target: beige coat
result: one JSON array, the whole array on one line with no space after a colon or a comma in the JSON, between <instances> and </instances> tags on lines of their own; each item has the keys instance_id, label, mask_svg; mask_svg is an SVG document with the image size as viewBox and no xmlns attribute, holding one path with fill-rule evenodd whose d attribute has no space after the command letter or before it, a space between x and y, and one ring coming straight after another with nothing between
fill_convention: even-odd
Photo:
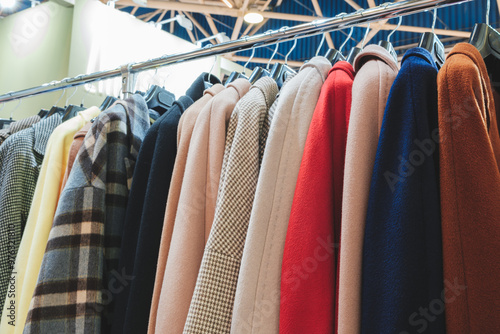
<instances>
[{"instance_id":1,"label":"beige coat","mask_svg":"<svg viewBox=\"0 0 500 334\"><path fill-rule=\"evenodd\" d=\"M250 220L238 281L232 319L231 334L256 333L269 334L278 333L279 323L281 269L285 240L296 183L310 122L323 84L331 67L330 61L323 57L315 57L301 68L300 72L283 87L278 98L265 151Z\"/></svg>"},{"instance_id":2,"label":"beige coat","mask_svg":"<svg viewBox=\"0 0 500 334\"><path fill-rule=\"evenodd\" d=\"M259 172L262 157L271 121L268 112L276 97L278 90L276 83L269 77L262 77L254 84L246 95L240 99L234 109L229 122L214 221L206 245L183 333L188 334L221 334L230 332L232 312L239 270Z\"/></svg>"},{"instance_id":3,"label":"beige coat","mask_svg":"<svg viewBox=\"0 0 500 334\"><path fill-rule=\"evenodd\" d=\"M356 334L360 333L361 311L362 249L370 185L377 148L379 135L388 96L393 82L398 72L398 65L388 52L382 47L375 45L369 45L356 57L354 65L356 73L353 85L351 110L347 141L343 195L340 259L339 269L338 316L338 334Z\"/></svg>"},{"instance_id":4,"label":"beige coat","mask_svg":"<svg viewBox=\"0 0 500 334\"><path fill-rule=\"evenodd\" d=\"M189 145L196 120L203 107L218 93L224 89L224 86L217 84L204 92L204 95L186 110L181 117L178 127L178 132L177 153L170 186L168 196L160 246L154 289L151 307L148 333L154 333L162 283L169 251L170 245L180 193L188 152Z\"/></svg>"},{"instance_id":5,"label":"beige coat","mask_svg":"<svg viewBox=\"0 0 500 334\"><path fill-rule=\"evenodd\" d=\"M156 333L182 333L187 316L205 246L213 221L226 138L226 130L233 110L239 99L247 93L251 85L246 79L238 79L208 102L198 116L191 138L175 221L160 297L156 322Z\"/></svg>"}]
</instances>

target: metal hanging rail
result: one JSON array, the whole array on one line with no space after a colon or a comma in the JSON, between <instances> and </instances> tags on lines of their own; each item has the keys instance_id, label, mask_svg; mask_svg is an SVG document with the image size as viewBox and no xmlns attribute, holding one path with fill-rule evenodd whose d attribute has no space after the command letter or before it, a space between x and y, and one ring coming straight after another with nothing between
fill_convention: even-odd
<instances>
[{"instance_id":1,"label":"metal hanging rail","mask_svg":"<svg viewBox=\"0 0 500 334\"><path fill-rule=\"evenodd\" d=\"M361 10L348 14L341 14L331 18L322 19L288 28L284 28L252 36L245 36L240 39L215 45L210 44L203 48L188 52L163 56L145 61L124 65L118 68L64 79L44 84L40 86L0 95L0 103L6 102L77 86L98 81L123 76L123 92L129 92L125 89L130 86L130 77L135 73L181 62L250 49L254 47L260 47L274 44L278 42L284 42L298 38L303 38L331 31L340 30L368 23L417 13L439 7L467 2L472 0L408 0L399 2L387 3L378 6Z\"/></svg>"}]
</instances>

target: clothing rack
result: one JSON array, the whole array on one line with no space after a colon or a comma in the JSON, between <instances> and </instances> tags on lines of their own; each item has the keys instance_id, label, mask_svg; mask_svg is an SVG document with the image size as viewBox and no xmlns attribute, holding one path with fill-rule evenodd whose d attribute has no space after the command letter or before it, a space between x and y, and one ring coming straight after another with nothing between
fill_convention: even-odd
<instances>
[{"instance_id":1,"label":"clothing rack","mask_svg":"<svg viewBox=\"0 0 500 334\"><path fill-rule=\"evenodd\" d=\"M123 65L117 68L64 79L44 84L40 86L0 95L0 103L33 96L121 76L122 80L122 91L128 95L133 89L135 81L135 73L177 63L230 53L274 44L278 42L284 42L295 39L307 37L336 30L340 30L373 22L417 13L439 7L467 2L472 0L407 0L399 2L387 3L372 8L364 9L348 14L340 14L332 18L320 19L307 23L288 28L283 28L252 36L245 36L239 39L215 45L210 44L203 48L188 52L163 56L145 61Z\"/></svg>"}]
</instances>

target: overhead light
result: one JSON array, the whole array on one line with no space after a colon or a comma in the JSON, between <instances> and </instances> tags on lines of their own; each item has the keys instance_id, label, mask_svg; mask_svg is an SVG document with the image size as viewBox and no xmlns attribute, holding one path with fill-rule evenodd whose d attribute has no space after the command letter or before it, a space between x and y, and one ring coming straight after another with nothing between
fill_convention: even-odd
<instances>
[{"instance_id":1,"label":"overhead light","mask_svg":"<svg viewBox=\"0 0 500 334\"><path fill-rule=\"evenodd\" d=\"M233 6L231 2L227 0L222 0L223 3L226 4L227 7L232 8L233 8Z\"/></svg>"},{"instance_id":2,"label":"overhead light","mask_svg":"<svg viewBox=\"0 0 500 334\"><path fill-rule=\"evenodd\" d=\"M0 6L3 8L13 8L15 6L16 2L16 0L0 0Z\"/></svg>"},{"instance_id":3,"label":"overhead light","mask_svg":"<svg viewBox=\"0 0 500 334\"><path fill-rule=\"evenodd\" d=\"M244 17L244 21L251 24L255 24L259 23L263 21L263 15L260 13L255 11L251 11L251 12L246 13Z\"/></svg>"},{"instance_id":4,"label":"overhead light","mask_svg":"<svg viewBox=\"0 0 500 334\"><path fill-rule=\"evenodd\" d=\"M193 23L184 15L177 15L173 18L167 19L155 24L156 26L157 27L161 29L162 25L173 21L177 21L179 24L181 26L188 30L192 31L193 29Z\"/></svg>"}]
</instances>

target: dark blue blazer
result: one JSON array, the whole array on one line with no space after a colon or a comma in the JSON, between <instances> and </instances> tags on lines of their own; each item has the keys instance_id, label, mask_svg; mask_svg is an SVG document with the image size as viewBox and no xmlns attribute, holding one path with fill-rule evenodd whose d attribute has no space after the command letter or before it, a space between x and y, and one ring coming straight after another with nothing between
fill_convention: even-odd
<instances>
[{"instance_id":1,"label":"dark blue blazer","mask_svg":"<svg viewBox=\"0 0 500 334\"><path fill-rule=\"evenodd\" d=\"M437 69L430 53L423 48L414 48L405 53L400 71L392 86L383 119L371 184L363 248L362 297L362 333L370 334L383 333L389 334L412 333L445 333L444 303L441 294L443 288L442 253L438 167L439 160L438 149L439 137L437 119Z\"/></svg>"},{"instance_id":2,"label":"dark blue blazer","mask_svg":"<svg viewBox=\"0 0 500 334\"><path fill-rule=\"evenodd\" d=\"M141 146L136 164L127 207L127 216L124 227L120 257L120 275L124 276L118 293L114 294L115 307L112 333L118 334L127 333L147 333L148 323L155 278L159 250L167 198L177 150L177 128L182 113L197 100L202 97L205 86L204 82L208 74L204 73L199 76L188 90L185 96L180 97L171 108L158 118L148 131Z\"/></svg>"}]
</instances>

